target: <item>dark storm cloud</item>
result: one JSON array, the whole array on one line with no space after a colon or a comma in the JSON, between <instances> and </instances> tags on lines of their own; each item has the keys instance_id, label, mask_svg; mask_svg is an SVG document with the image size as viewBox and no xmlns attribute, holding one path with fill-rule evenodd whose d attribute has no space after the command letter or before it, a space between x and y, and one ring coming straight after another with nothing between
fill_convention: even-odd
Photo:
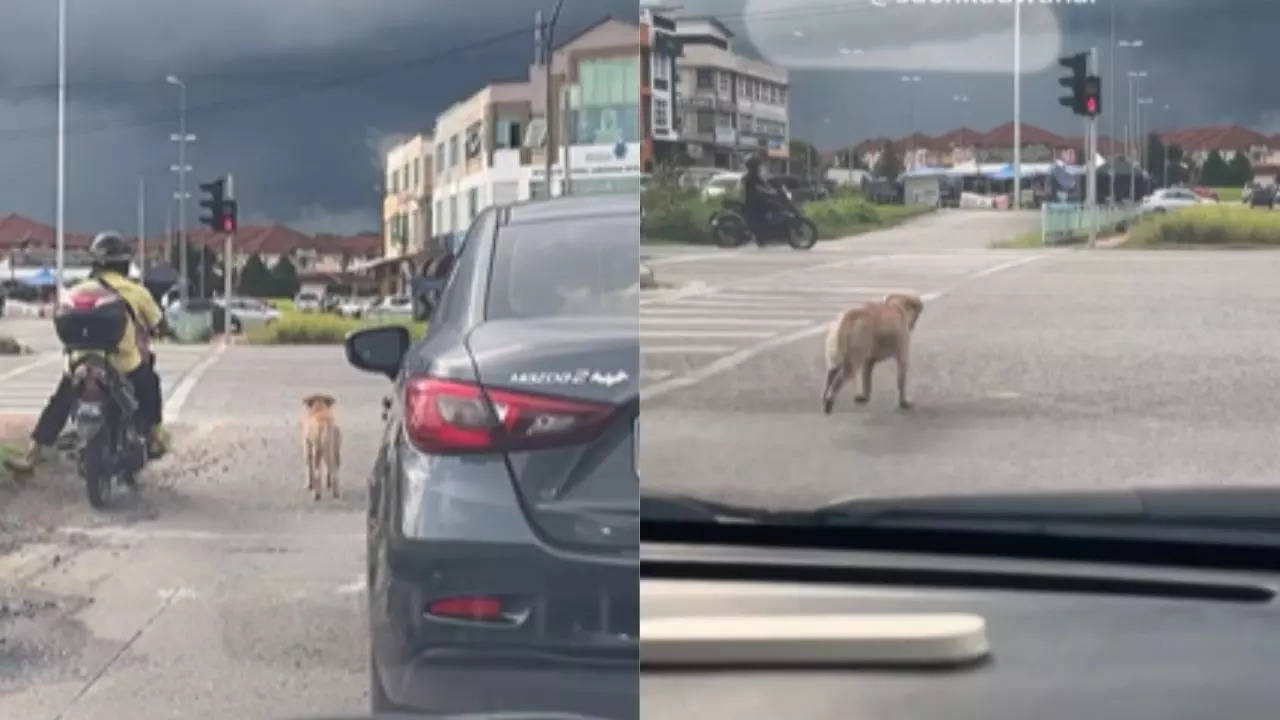
<instances>
[{"instance_id":1,"label":"dark storm cloud","mask_svg":"<svg viewBox=\"0 0 1280 720\"><path fill-rule=\"evenodd\" d=\"M175 187L176 148L166 138L177 126L177 89L164 83L166 74L178 74L188 85L188 128L200 138L189 149L190 185L232 171L245 218L271 218L345 231L376 229L380 208L378 149L390 137L427 128L438 112L493 79L525 77L532 53L534 12L553 8L555 0L223 0L217 3L172 0L68 0L67 226L88 230L108 225L131 231L136 225L136 190L139 175L147 179L150 232L163 226L166 201ZM46 221L53 219L56 111L56 3L45 0L7 0L0 28L0 215L13 210ZM562 39L608 15L635 21L635 0L566 0L556 37ZM516 34L498 42L487 42L510 31Z\"/></svg>"},{"instance_id":2,"label":"dark storm cloud","mask_svg":"<svg viewBox=\"0 0 1280 720\"><path fill-rule=\"evenodd\" d=\"M914 89L914 127L925 132L941 132L965 124L984 130L1012 119L1012 5L1006 0L987 2L889 0L855 0L685 0L688 12L721 16L741 43L791 68L793 126L798 137L816 137L821 147L832 148L871 136L907 134L913 127L910 89ZM1269 0L1115 0L1117 38L1143 40L1144 48L1118 51L1116 96L1111 96L1109 42L1112 9L1109 0L1091 2L1028 2L1024 6L1022 109L1024 121L1071 136L1082 135L1083 123L1056 102L1064 90L1058 84L1057 56L1098 47L1106 95L1103 109L1118 108L1117 133L1122 133L1129 69L1147 70L1140 94L1156 100L1144 114L1144 125L1157 128L1234 122L1266 132L1280 132L1280 83L1276 83L1276 37L1280 37L1280 4ZM861 40L869 47L865 53L839 55L838 46L856 47ZM922 77L917 85L902 84L903 71ZM965 43L985 34L991 43L977 48ZM1110 116L1104 113L1099 132L1110 133ZM955 95L970 97L968 105L954 102Z\"/></svg>"}]
</instances>

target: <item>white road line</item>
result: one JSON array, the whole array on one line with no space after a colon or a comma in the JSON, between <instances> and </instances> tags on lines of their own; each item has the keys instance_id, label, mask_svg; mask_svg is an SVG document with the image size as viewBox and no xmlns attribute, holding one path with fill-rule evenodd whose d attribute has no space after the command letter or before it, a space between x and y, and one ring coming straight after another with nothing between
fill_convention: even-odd
<instances>
[{"instance_id":1,"label":"white road line","mask_svg":"<svg viewBox=\"0 0 1280 720\"><path fill-rule=\"evenodd\" d=\"M694 326L705 325L728 326L738 325L759 326L794 326L800 324L805 324L803 320L790 319L740 318L729 318L703 315L699 317L666 317L662 318L642 316L640 321L642 332L645 325L656 326Z\"/></svg>"},{"instance_id":2,"label":"white road line","mask_svg":"<svg viewBox=\"0 0 1280 720\"><path fill-rule=\"evenodd\" d=\"M672 345L668 346L641 346L641 356L652 355L685 354L718 354L732 351L736 347L723 345Z\"/></svg>"},{"instance_id":3,"label":"white road line","mask_svg":"<svg viewBox=\"0 0 1280 720\"><path fill-rule=\"evenodd\" d=\"M642 402L665 395L675 390L685 388L732 369L767 351L801 340L822 334L830 327L831 319L776 337L755 345L746 347L730 355L718 359L689 373L675 377L641 388L640 397ZM967 281L1011 269L1042 259L1048 255L1035 255L989 267L966 276L964 280L946 288L922 294L921 299L927 303L942 298Z\"/></svg>"},{"instance_id":4,"label":"white road line","mask_svg":"<svg viewBox=\"0 0 1280 720\"><path fill-rule=\"evenodd\" d=\"M648 331L641 329L640 334L641 343L647 338L738 338L755 339L772 337L775 333L768 331L730 331L708 330L660 331Z\"/></svg>"},{"instance_id":5,"label":"white road line","mask_svg":"<svg viewBox=\"0 0 1280 720\"><path fill-rule=\"evenodd\" d=\"M49 364L58 360L62 356L59 354L54 354L41 357L33 361L6 371L0 374L0 381L5 381L23 374L30 370Z\"/></svg>"},{"instance_id":6,"label":"white road line","mask_svg":"<svg viewBox=\"0 0 1280 720\"><path fill-rule=\"evenodd\" d=\"M165 410L166 420L171 423L176 423L187 400L204 373L212 366L227 349L228 345L220 345L210 353L210 355L196 365L181 381L171 396L167 400Z\"/></svg>"},{"instance_id":7,"label":"white road line","mask_svg":"<svg viewBox=\"0 0 1280 720\"><path fill-rule=\"evenodd\" d=\"M809 273L830 270L862 264L882 258L894 257L891 255L869 255L850 258L844 258L830 262L795 266L769 273L765 273L741 279L742 282L757 282L768 279L775 279L801 273ZM673 292L663 297L642 298L641 305L656 302L667 301L708 294L724 288L720 288L707 284L702 284L696 287L687 287Z\"/></svg>"}]
</instances>

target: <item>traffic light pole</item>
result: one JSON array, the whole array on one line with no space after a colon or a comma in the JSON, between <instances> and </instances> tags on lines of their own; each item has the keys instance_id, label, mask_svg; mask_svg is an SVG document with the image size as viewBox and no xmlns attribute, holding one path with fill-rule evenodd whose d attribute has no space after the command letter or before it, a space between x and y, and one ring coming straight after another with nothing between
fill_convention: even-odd
<instances>
[{"instance_id":1,"label":"traffic light pole","mask_svg":"<svg viewBox=\"0 0 1280 720\"><path fill-rule=\"evenodd\" d=\"M233 278L234 258L233 254L235 229L225 234L224 257L224 301L225 305L224 316L224 339L230 340L231 334L231 321L233 290ZM226 177L226 190L228 198L234 198L233 176L229 173Z\"/></svg>"},{"instance_id":2,"label":"traffic light pole","mask_svg":"<svg viewBox=\"0 0 1280 720\"><path fill-rule=\"evenodd\" d=\"M1098 225L1097 216L1097 114L1088 117L1088 133L1087 184L1087 203L1089 222L1089 237L1088 244L1090 248L1096 247ZM1097 59L1097 49L1093 48L1090 52L1090 57L1092 68L1091 72L1095 72L1098 64Z\"/></svg>"}]
</instances>

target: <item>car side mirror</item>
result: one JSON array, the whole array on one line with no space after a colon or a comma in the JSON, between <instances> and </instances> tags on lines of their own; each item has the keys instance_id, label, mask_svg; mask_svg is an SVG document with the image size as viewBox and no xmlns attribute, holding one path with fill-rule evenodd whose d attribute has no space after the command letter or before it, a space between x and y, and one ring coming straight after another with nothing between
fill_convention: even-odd
<instances>
[{"instance_id":1,"label":"car side mirror","mask_svg":"<svg viewBox=\"0 0 1280 720\"><path fill-rule=\"evenodd\" d=\"M411 339L408 329L402 326L382 326L353 332L347 335L344 343L348 362L357 369L386 375L393 382L398 375L405 355L411 344Z\"/></svg>"}]
</instances>

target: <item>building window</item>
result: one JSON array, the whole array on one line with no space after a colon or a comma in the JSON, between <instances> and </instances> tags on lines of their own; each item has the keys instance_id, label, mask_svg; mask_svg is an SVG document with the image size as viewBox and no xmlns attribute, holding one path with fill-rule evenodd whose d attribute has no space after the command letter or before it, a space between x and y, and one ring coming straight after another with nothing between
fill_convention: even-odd
<instances>
[{"instance_id":1,"label":"building window","mask_svg":"<svg viewBox=\"0 0 1280 720\"><path fill-rule=\"evenodd\" d=\"M744 133L751 133L755 131L754 117L747 114L742 114L739 119L739 130Z\"/></svg>"},{"instance_id":2,"label":"building window","mask_svg":"<svg viewBox=\"0 0 1280 720\"><path fill-rule=\"evenodd\" d=\"M458 229L458 209L457 196L455 195L449 198L450 207L449 208L450 232L456 232Z\"/></svg>"},{"instance_id":3,"label":"building window","mask_svg":"<svg viewBox=\"0 0 1280 720\"><path fill-rule=\"evenodd\" d=\"M413 171L412 187L416 192L420 186L420 158L415 158L412 165Z\"/></svg>"},{"instance_id":4,"label":"building window","mask_svg":"<svg viewBox=\"0 0 1280 720\"><path fill-rule=\"evenodd\" d=\"M433 223L434 230L433 234L438 235L443 233L443 222L442 201L437 200L434 204Z\"/></svg>"},{"instance_id":5,"label":"building window","mask_svg":"<svg viewBox=\"0 0 1280 720\"><path fill-rule=\"evenodd\" d=\"M700 133L714 133L715 127L715 113L711 111L699 111L697 114L697 131Z\"/></svg>"},{"instance_id":6,"label":"building window","mask_svg":"<svg viewBox=\"0 0 1280 720\"><path fill-rule=\"evenodd\" d=\"M783 87L779 87L779 104L785 106L787 102L787 88Z\"/></svg>"},{"instance_id":7,"label":"building window","mask_svg":"<svg viewBox=\"0 0 1280 720\"><path fill-rule=\"evenodd\" d=\"M733 128L733 116L728 113L716 113L716 127L721 128Z\"/></svg>"},{"instance_id":8,"label":"building window","mask_svg":"<svg viewBox=\"0 0 1280 720\"><path fill-rule=\"evenodd\" d=\"M731 73L722 71L718 74L719 84L719 92L723 95L727 95L730 93L732 78Z\"/></svg>"},{"instance_id":9,"label":"building window","mask_svg":"<svg viewBox=\"0 0 1280 720\"><path fill-rule=\"evenodd\" d=\"M715 88L714 72L709 69L697 69L696 74L696 85L698 89L707 90L711 90Z\"/></svg>"},{"instance_id":10,"label":"building window","mask_svg":"<svg viewBox=\"0 0 1280 720\"><path fill-rule=\"evenodd\" d=\"M454 135L449 140L449 164L450 168L458 166L459 162L459 135Z\"/></svg>"},{"instance_id":11,"label":"building window","mask_svg":"<svg viewBox=\"0 0 1280 720\"><path fill-rule=\"evenodd\" d=\"M655 127L665 129L669 127L669 104L667 100L659 98L654 98L654 123Z\"/></svg>"},{"instance_id":12,"label":"building window","mask_svg":"<svg viewBox=\"0 0 1280 720\"><path fill-rule=\"evenodd\" d=\"M580 102L576 126L576 141L586 144L611 144L620 142L633 143L640 140L640 65L638 56L583 60L579 65Z\"/></svg>"},{"instance_id":13,"label":"building window","mask_svg":"<svg viewBox=\"0 0 1280 720\"><path fill-rule=\"evenodd\" d=\"M478 213L480 201L478 188L471 188L468 194L469 214L469 219L473 221Z\"/></svg>"},{"instance_id":14,"label":"building window","mask_svg":"<svg viewBox=\"0 0 1280 720\"><path fill-rule=\"evenodd\" d=\"M654 80L665 81L670 79L670 59L663 55L654 55L653 70L653 76Z\"/></svg>"},{"instance_id":15,"label":"building window","mask_svg":"<svg viewBox=\"0 0 1280 720\"><path fill-rule=\"evenodd\" d=\"M521 147L521 123L517 121L504 119L498 121L495 140L496 147L503 149L514 149Z\"/></svg>"},{"instance_id":16,"label":"building window","mask_svg":"<svg viewBox=\"0 0 1280 720\"><path fill-rule=\"evenodd\" d=\"M443 141L436 144L436 153L433 159L435 163L437 171L437 175L443 174L446 167L445 159L446 159L444 142Z\"/></svg>"},{"instance_id":17,"label":"building window","mask_svg":"<svg viewBox=\"0 0 1280 720\"><path fill-rule=\"evenodd\" d=\"M738 96L745 99L748 95L749 81L747 78L740 76L738 80Z\"/></svg>"}]
</instances>

